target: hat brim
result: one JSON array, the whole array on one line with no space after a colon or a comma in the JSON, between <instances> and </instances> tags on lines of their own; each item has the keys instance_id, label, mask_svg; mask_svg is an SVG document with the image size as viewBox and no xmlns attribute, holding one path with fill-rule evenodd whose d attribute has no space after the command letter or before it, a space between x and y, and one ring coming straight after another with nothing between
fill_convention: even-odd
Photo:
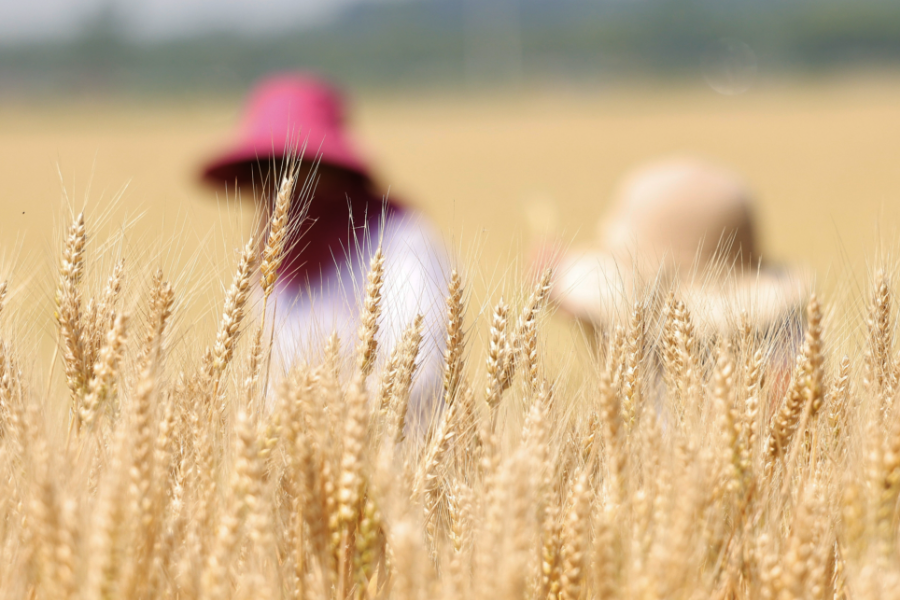
<instances>
[{"instance_id":1,"label":"hat brim","mask_svg":"<svg viewBox=\"0 0 900 600\"><path fill-rule=\"evenodd\" d=\"M231 183L247 175L248 167L260 166L289 157L294 157L318 160L322 164L352 172L370 180L370 170L366 163L352 146L343 136L335 133L323 138L315 148L307 139L293 144L286 140L276 144L275 139L243 139L221 154L209 160L201 169L201 178L211 184Z\"/></svg>"},{"instance_id":2,"label":"hat brim","mask_svg":"<svg viewBox=\"0 0 900 600\"><path fill-rule=\"evenodd\" d=\"M713 269L706 272L676 275L662 272L641 273L630 263L617 262L611 254L600 250L589 250L563 255L557 266L556 283L550 296L561 311L596 327L605 327L624 322L635 300L643 298L646 292L662 289L673 289L684 302L700 332L709 334L734 330L739 321L741 312L745 311L754 323L763 328L794 318L803 310L811 289L809 276L804 271L772 265L763 265L751 272L742 272L736 269Z\"/></svg>"}]
</instances>

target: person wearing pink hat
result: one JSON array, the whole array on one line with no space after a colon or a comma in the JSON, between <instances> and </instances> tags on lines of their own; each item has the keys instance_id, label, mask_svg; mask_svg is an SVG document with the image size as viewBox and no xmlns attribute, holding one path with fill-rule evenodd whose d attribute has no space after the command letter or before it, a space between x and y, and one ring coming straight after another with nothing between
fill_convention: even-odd
<instances>
[{"instance_id":1,"label":"person wearing pink hat","mask_svg":"<svg viewBox=\"0 0 900 600\"><path fill-rule=\"evenodd\" d=\"M214 185L226 186L272 207L279 170L286 168L304 152L311 158L301 167L297 181L311 183L312 200L308 203L293 202L291 235L275 295L276 317L283 326L278 329L276 347L285 366L320 350L330 333L337 332L346 351L354 347L369 263L380 243L385 259L378 341L383 359L399 340L403 331L420 313L424 318L422 355L412 396L423 412L439 387L444 325L443 307L449 271L449 255L427 219L416 210L378 192L369 165L347 132L343 99L337 89L312 75L284 74L263 79L250 93L235 140L229 147L207 163L202 172L203 179ZM298 198L303 186L296 185Z\"/></svg>"}]
</instances>

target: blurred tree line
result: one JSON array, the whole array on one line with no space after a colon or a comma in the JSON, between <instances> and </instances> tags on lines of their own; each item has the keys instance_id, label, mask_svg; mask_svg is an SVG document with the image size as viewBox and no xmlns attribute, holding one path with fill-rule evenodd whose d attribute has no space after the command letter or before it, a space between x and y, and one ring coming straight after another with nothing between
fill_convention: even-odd
<instances>
[{"instance_id":1,"label":"blurred tree line","mask_svg":"<svg viewBox=\"0 0 900 600\"><path fill-rule=\"evenodd\" d=\"M601 82L636 76L681 77L711 72L713 77L745 77L757 70L764 73L900 67L900 0L525 0L422 0L413 2L359 5L346 9L337 19L313 28L298 27L275 35L249 37L225 32L154 41L136 40L117 13L105 10L86 23L76 38L63 41L0 46L0 94L117 91L132 92L225 91L241 89L266 71L306 68L327 72L343 82L361 86L444 86L509 84L548 79Z\"/></svg>"}]
</instances>

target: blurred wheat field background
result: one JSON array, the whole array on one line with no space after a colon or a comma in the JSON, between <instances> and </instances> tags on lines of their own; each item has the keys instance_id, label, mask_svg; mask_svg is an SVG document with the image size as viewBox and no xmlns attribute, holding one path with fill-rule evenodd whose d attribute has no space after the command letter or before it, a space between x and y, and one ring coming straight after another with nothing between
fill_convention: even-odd
<instances>
[{"instance_id":1,"label":"blurred wheat field background","mask_svg":"<svg viewBox=\"0 0 900 600\"><path fill-rule=\"evenodd\" d=\"M522 259L534 235L555 233L571 244L588 243L622 173L645 160L672 153L696 153L722 162L743 173L759 196L759 221L765 258L796 262L815 268L819 288L828 292L839 277L844 292L883 242L890 247L900 200L900 171L896 168L900 136L900 81L883 77L769 85L742 96L727 98L701 86L653 86L611 90L447 95L364 94L356 98L351 115L363 147L374 160L380 180L393 194L430 214L466 263L480 265L475 287L486 292L524 270ZM33 305L48 308L57 241L49 224L63 217L61 198L66 192L77 209L84 203L99 236L105 236L129 222L130 257L143 261L159 255L170 273L203 273L193 279L193 286L212 286L213 295L193 294L187 314L212 331L223 281L252 222L253 209L203 187L194 176L203 159L224 143L237 120L241 97L137 100L105 99L8 104L0 108L0 232L5 270L15 266L11 284L24 275L37 276L48 286ZM52 329L47 330L45 353L52 348Z\"/></svg>"}]
</instances>

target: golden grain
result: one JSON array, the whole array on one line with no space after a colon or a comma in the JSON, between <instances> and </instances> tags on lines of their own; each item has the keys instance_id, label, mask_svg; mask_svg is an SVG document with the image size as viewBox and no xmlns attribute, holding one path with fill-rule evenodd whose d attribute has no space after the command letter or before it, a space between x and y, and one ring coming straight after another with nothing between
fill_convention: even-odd
<instances>
[{"instance_id":1,"label":"golden grain","mask_svg":"<svg viewBox=\"0 0 900 600\"><path fill-rule=\"evenodd\" d=\"M798 351L791 331L761 332L745 306L734 306L738 336L699 335L676 288L660 313L649 296L635 298L629 315L607 325L601 356L587 357L597 368L573 373L567 365L551 368L537 345L551 276L545 274L527 297L510 301L523 309L514 324L504 299L491 310L486 363L466 365L463 326L466 300L458 273L450 276L442 389L421 401L436 413L432 422L406 424L408 405L426 325L420 316L411 322L386 361L376 360L384 256L378 251L372 262L352 369L335 334L303 361L272 373L274 404L263 402L258 379L268 348L260 334L236 360L237 340L249 316L249 290L256 247L245 246L212 349L181 327L173 290L158 270L143 300L131 287L142 276L118 264L97 290L84 275L85 223L78 216L68 233L58 285L57 315L65 380L46 394L31 381L28 339L17 338L11 324L27 294L11 294L0 327L0 539L1 597L54 598L174 598L483 599L766 598L886 599L896 593L900 490L900 408L894 401L897 359L893 349L890 277L879 271L867 325L852 339L853 314L829 313L827 331L817 297L809 298L804 343ZM141 333L126 337L126 307L140 306ZM55 411L54 399L72 397L75 412ZM265 272L277 277L277 238ZM64 442L70 424L77 444Z\"/></svg>"}]
</instances>

